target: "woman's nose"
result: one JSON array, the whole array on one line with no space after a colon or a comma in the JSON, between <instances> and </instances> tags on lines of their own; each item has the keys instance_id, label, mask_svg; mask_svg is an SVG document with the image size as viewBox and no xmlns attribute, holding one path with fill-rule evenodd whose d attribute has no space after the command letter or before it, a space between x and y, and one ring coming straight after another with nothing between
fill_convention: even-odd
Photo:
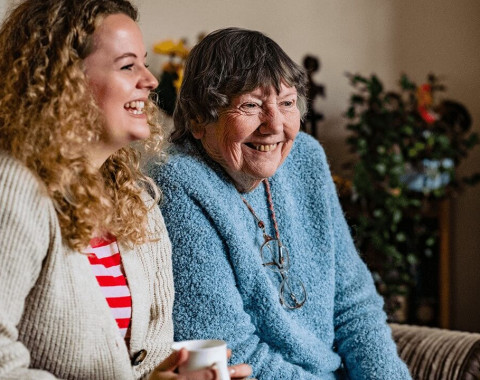
<instances>
[{"instance_id":1,"label":"woman's nose","mask_svg":"<svg viewBox=\"0 0 480 380\"><path fill-rule=\"evenodd\" d=\"M158 81L155 77L149 70L146 66L142 73L142 75L138 83L138 86L142 88L147 88L148 90L152 90L156 88L158 85Z\"/></svg>"},{"instance_id":2,"label":"woman's nose","mask_svg":"<svg viewBox=\"0 0 480 380\"><path fill-rule=\"evenodd\" d=\"M267 111L262 114L261 123L259 129L260 133L265 134L273 134L281 132L283 129L284 117L281 111L276 107L270 107Z\"/></svg>"}]
</instances>

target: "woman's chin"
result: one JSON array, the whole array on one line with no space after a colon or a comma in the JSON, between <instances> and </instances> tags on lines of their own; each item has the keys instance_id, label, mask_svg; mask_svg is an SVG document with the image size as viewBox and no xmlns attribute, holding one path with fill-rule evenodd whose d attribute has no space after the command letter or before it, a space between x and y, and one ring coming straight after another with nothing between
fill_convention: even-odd
<instances>
[{"instance_id":1,"label":"woman's chin","mask_svg":"<svg viewBox=\"0 0 480 380\"><path fill-rule=\"evenodd\" d=\"M150 134L150 129L148 126L144 128L139 128L134 131L130 134L130 138L131 142L140 140L144 140L149 138L151 133Z\"/></svg>"}]
</instances>

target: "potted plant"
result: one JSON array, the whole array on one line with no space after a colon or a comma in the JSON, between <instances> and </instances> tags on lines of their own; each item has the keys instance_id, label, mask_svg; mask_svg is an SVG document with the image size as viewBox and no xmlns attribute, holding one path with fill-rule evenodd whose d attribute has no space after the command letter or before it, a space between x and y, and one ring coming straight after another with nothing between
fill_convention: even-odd
<instances>
[{"instance_id":1,"label":"potted plant","mask_svg":"<svg viewBox=\"0 0 480 380\"><path fill-rule=\"evenodd\" d=\"M451 100L437 100L438 94L446 90L435 75L429 75L425 84L418 86L405 75L401 75L399 92L385 91L383 84L375 74L368 77L348 74L348 78L354 89L346 115L348 122L347 128L351 133L346 141L358 159L353 166L352 192L345 207L350 213L356 243L372 270L379 291L385 297L387 310L392 321L404 322L408 320L408 311L402 308L411 289L417 285L417 270L422 261L431 256L437 241L437 234L428 227L425 216L431 203L450 196L466 185L472 185L480 180L480 174L476 173L468 177L458 178L456 168L479 141L478 134L470 132L471 116L463 105Z\"/></svg>"}]
</instances>

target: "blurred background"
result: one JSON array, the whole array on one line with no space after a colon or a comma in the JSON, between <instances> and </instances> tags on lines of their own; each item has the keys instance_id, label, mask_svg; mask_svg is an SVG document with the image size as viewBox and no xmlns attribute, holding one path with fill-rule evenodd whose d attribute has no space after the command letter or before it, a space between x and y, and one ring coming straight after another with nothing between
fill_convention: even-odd
<instances>
[{"instance_id":1,"label":"blurred background","mask_svg":"<svg viewBox=\"0 0 480 380\"><path fill-rule=\"evenodd\" d=\"M429 72L438 75L446 87L444 96L462 103L472 115L472 132L480 132L480 1L476 0L422 0L414 1L392 0L298 0L294 1L274 0L205 0L201 1L181 0L133 0L140 10L140 24L149 53L148 62L153 73L160 78L171 57L153 52L154 45L165 47L165 41L176 45L181 39L187 50L196 43L200 35L222 27L235 26L258 30L275 40L297 63L302 64L306 54L315 57L319 64L311 79L324 89L314 100L313 105L316 112L323 115L323 119L318 121L315 135L325 148L333 173L346 178L350 175L342 165L353 158L345 141L348 135L345 113L353 90L345 73L368 75L377 74L387 89L398 90L399 77L404 72L416 84L424 83ZM450 250L448 269L450 278L447 285L449 290L449 328L480 332L480 303L477 298L480 287L480 184L466 189L452 199L449 220L448 243ZM480 170L480 146L476 146L458 168L458 174L469 173ZM5 12L17 0L0 0L0 18L4 17Z\"/></svg>"}]
</instances>

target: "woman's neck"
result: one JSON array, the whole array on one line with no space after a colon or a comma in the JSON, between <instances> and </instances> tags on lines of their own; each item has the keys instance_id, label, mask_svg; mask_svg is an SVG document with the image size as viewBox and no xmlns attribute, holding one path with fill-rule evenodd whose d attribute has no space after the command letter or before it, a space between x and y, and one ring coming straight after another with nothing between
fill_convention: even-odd
<instances>
[{"instance_id":1,"label":"woman's neck","mask_svg":"<svg viewBox=\"0 0 480 380\"><path fill-rule=\"evenodd\" d=\"M260 179L254 178L248 175L241 173L229 173L228 169L224 167L224 169L232 180L237 190L241 193L247 193L253 191L263 180L263 178Z\"/></svg>"},{"instance_id":2,"label":"woman's neck","mask_svg":"<svg viewBox=\"0 0 480 380\"><path fill-rule=\"evenodd\" d=\"M229 176L237 190L241 193L247 193L252 191L262 182L264 178L255 178L243 173L236 172L229 170L228 165L224 162L223 157L219 155L209 154L208 150L202 142L198 140L193 140L195 145L199 148L208 159L213 161L221 167L222 167L226 174Z\"/></svg>"}]
</instances>

